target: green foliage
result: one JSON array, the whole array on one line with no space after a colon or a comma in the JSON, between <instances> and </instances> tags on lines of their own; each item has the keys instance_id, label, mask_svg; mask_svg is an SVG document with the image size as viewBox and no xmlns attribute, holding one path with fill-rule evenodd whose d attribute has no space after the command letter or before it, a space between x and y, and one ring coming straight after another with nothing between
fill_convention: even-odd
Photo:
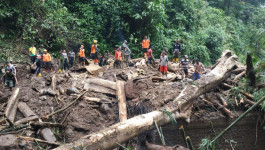
<instances>
[{"instance_id":1,"label":"green foliage","mask_svg":"<svg viewBox=\"0 0 265 150\"><path fill-rule=\"evenodd\" d=\"M204 139L203 140L202 138L201 143L199 147L200 150L215 150L215 144L211 144L211 140L207 138Z\"/></svg>"},{"instance_id":2,"label":"green foliage","mask_svg":"<svg viewBox=\"0 0 265 150\"><path fill-rule=\"evenodd\" d=\"M1 48L0 57L4 62L10 56L16 57L16 54L25 53L32 42L38 47L43 47L49 50L57 53L63 49L69 50L73 49L77 51L81 44L85 44L85 48L88 53L94 39L98 39L99 52L103 53L107 50L114 53L113 49L122 43L126 39L132 52L133 57L142 57L141 46L141 41L146 34L154 47L154 56L158 58L165 46L169 51L169 57L172 57L173 45L176 39L180 39L182 46L182 55L188 54L191 60L198 58L207 65L214 63L224 49L230 49L239 55L239 60L244 60L244 57L247 52L254 52L260 59L264 53L265 42L264 29L265 10L259 6L265 3L259 0L254 2L249 0L241 1L217 0L202 1L204 0L151 0L147 1L133 0L90 0L86 1L76 0L64 0L58 1L52 0L38 1L30 0L26 1L16 0L0 0L0 50ZM8 52L16 50L15 52Z\"/></svg>"}]
</instances>

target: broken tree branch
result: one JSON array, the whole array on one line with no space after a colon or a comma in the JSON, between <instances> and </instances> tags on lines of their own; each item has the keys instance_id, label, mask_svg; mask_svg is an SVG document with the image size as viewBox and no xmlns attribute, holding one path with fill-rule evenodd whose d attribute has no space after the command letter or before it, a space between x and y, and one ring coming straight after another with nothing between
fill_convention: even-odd
<instances>
[{"instance_id":1,"label":"broken tree branch","mask_svg":"<svg viewBox=\"0 0 265 150\"><path fill-rule=\"evenodd\" d=\"M254 96L253 95L242 90L240 90L240 94L241 93L251 99L254 99ZM234 87L228 84L224 83L222 85L226 86L227 87L232 88Z\"/></svg>"},{"instance_id":2,"label":"broken tree branch","mask_svg":"<svg viewBox=\"0 0 265 150\"><path fill-rule=\"evenodd\" d=\"M42 117L40 118L44 118L48 119L49 117L54 115L65 110L75 103L75 102L81 98L84 94L88 92L88 90L85 91L79 95L76 99L71 102L64 107L52 113Z\"/></svg>"},{"instance_id":3,"label":"broken tree branch","mask_svg":"<svg viewBox=\"0 0 265 150\"><path fill-rule=\"evenodd\" d=\"M234 121L225 129L221 132L220 131L219 135L214 138L215 139L211 141L211 146L216 141L224 134L236 124L243 118L252 110L260 104L265 100L265 96L263 97L256 103L252 106L246 111L242 114Z\"/></svg>"},{"instance_id":4,"label":"broken tree branch","mask_svg":"<svg viewBox=\"0 0 265 150\"><path fill-rule=\"evenodd\" d=\"M60 144L61 143L54 142L50 142L43 140L35 138L22 136L17 137L24 140L35 141L42 143L53 145L59 146Z\"/></svg>"}]
</instances>

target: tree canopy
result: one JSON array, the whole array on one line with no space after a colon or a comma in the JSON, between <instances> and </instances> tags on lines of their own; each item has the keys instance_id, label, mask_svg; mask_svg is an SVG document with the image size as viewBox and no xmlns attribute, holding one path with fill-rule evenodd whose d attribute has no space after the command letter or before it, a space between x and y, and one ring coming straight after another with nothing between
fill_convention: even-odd
<instances>
[{"instance_id":1,"label":"tree canopy","mask_svg":"<svg viewBox=\"0 0 265 150\"><path fill-rule=\"evenodd\" d=\"M264 35L265 17L264 0L181 0L88 0L86 1L78 0L0 0L0 50L1 48L0 56L3 61L11 56L15 59L19 58L21 53L26 53L29 46L33 43L38 47L43 47L55 53L63 49L70 50L70 49L79 50L80 44L84 44L88 54L94 38L99 41L99 52L104 53L107 49L114 53L114 48L121 44L126 39L134 57L142 56L141 49L141 41L146 34L150 40L151 45L154 46L154 56L158 57L163 49L167 47L171 57L173 44L179 38L183 49L182 54L187 54L192 59L198 58L204 63L208 65L214 63L224 49L231 49L244 60L247 52L251 52L259 58L264 58L264 52L265 40Z\"/></svg>"}]
</instances>

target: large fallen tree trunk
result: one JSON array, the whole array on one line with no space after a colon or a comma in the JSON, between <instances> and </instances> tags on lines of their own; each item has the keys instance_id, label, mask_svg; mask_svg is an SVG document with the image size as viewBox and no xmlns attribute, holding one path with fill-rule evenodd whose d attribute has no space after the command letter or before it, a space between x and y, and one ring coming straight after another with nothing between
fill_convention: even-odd
<instances>
[{"instance_id":1,"label":"large fallen tree trunk","mask_svg":"<svg viewBox=\"0 0 265 150\"><path fill-rule=\"evenodd\" d=\"M18 101L19 88L16 88L12 94L8 101L8 103L6 107L5 112L4 112L6 117L13 123L14 121L17 109Z\"/></svg>"},{"instance_id":2,"label":"large fallen tree trunk","mask_svg":"<svg viewBox=\"0 0 265 150\"><path fill-rule=\"evenodd\" d=\"M134 117L123 122L118 123L110 127L100 131L88 135L72 143L66 144L55 149L60 150L64 150L85 147L88 149L111 149L119 146L117 143L121 144L136 136L141 133L154 127L155 120L159 126L161 126L170 122L169 117L162 111L154 111L152 112ZM187 86L174 101L169 103L168 107L164 108L168 111L171 112L173 117L180 120L180 118L189 120L192 103L194 99L203 94L209 91L214 88L228 76L235 67L237 63L237 57L232 55L230 51L225 51L220 59L218 63L212 71L205 76L198 80L193 84Z\"/></svg>"}]
</instances>

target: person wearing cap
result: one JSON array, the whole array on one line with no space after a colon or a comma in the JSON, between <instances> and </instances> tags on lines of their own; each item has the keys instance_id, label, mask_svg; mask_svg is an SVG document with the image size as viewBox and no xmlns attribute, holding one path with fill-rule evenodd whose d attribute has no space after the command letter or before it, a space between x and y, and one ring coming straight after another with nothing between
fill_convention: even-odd
<instances>
[{"instance_id":1,"label":"person wearing cap","mask_svg":"<svg viewBox=\"0 0 265 150\"><path fill-rule=\"evenodd\" d=\"M163 75L167 75L167 69L168 59L167 54L166 56L164 52L163 52L160 58L160 71Z\"/></svg>"},{"instance_id":2,"label":"person wearing cap","mask_svg":"<svg viewBox=\"0 0 265 150\"><path fill-rule=\"evenodd\" d=\"M175 62L179 62L178 61L181 51L181 45L178 39L177 39L175 44L173 46L173 61L172 59L173 63Z\"/></svg>"},{"instance_id":3,"label":"person wearing cap","mask_svg":"<svg viewBox=\"0 0 265 150\"><path fill-rule=\"evenodd\" d=\"M148 40L146 35L145 37L144 35L144 38L142 42L142 49L144 54L144 58L146 58L148 47L149 49L150 43L149 38Z\"/></svg>"},{"instance_id":4,"label":"person wearing cap","mask_svg":"<svg viewBox=\"0 0 265 150\"><path fill-rule=\"evenodd\" d=\"M85 52L84 45L81 45L79 53L79 60L82 66L86 65L85 64Z\"/></svg>"},{"instance_id":5,"label":"person wearing cap","mask_svg":"<svg viewBox=\"0 0 265 150\"><path fill-rule=\"evenodd\" d=\"M35 48L33 43L32 45L33 46L29 48L30 55L30 59L32 64L35 62L36 54L36 46Z\"/></svg>"},{"instance_id":6,"label":"person wearing cap","mask_svg":"<svg viewBox=\"0 0 265 150\"><path fill-rule=\"evenodd\" d=\"M11 69L9 68L10 69L6 69L5 74L2 76L1 81L5 81L4 82L5 87L9 87L11 91L12 89L15 85L15 78L14 74L13 74Z\"/></svg>"},{"instance_id":7,"label":"person wearing cap","mask_svg":"<svg viewBox=\"0 0 265 150\"><path fill-rule=\"evenodd\" d=\"M182 59L180 64L179 65L179 66L184 73L185 74L184 78L187 78L188 74L189 64L188 56L186 55L185 54L184 59Z\"/></svg>"},{"instance_id":8,"label":"person wearing cap","mask_svg":"<svg viewBox=\"0 0 265 150\"><path fill-rule=\"evenodd\" d=\"M121 63L122 59L122 53L120 48L118 48L115 53L115 57L114 68L118 68L121 69L122 67Z\"/></svg>"},{"instance_id":9,"label":"person wearing cap","mask_svg":"<svg viewBox=\"0 0 265 150\"><path fill-rule=\"evenodd\" d=\"M72 67L73 67L73 66L75 59L75 51L74 53L73 48L69 53L69 66Z\"/></svg>"},{"instance_id":10,"label":"person wearing cap","mask_svg":"<svg viewBox=\"0 0 265 150\"><path fill-rule=\"evenodd\" d=\"M151 64L152 62L152 65L154 61L153 52L154 47L152 45L149 50L148 48L147 54L147 58L148 60L147 64Z\"/></svg>"},{"instance_id":11,"label":"person wearing cap","mask_svg":"<svg viewBox=\"0 0 265 150\"><path fill-rule=\"evenodd\" d=\"M193 77L192 78L194 82L195 80L200 79L200 75L204 73L205 72L205 68L203 64L198 60L200 59L196 59L196 63L194 64L195 70L193 74Z\"/></svg>"},{"instance_id":12,"label":"person wearing cap","mask_svg":"<svg viewBox=\"0 0 265 150\"><path fill-rule=\"evenodd\" d=\"M44 49L43 59L43 63L45 70L45 72L48 72L49 69L51 73L52 72L51 61L51 56L47 51L47 49Z\"/></svg>"},{"instance_id":13,"label":"person wearing cap","mask_svg":"<svg viewBox=\"0 0 265 150\"><path fill-rule=\"evenodd\" d=\"M41 61L42 58L40 54L39 55L38 53L37 58L35 61L34 65L36 65L37 66L35 71L35 75L38 77L41 77L41 67L42 59Z\"/></svg>"},{"instance_id":14,"label":"person wearing cap","mask_svg":"<svg viewBox=\"0 0 265 150\"><path fill-rule=\"evenodd\" d=\"M69 69L68 64L69 59L68 58L66 51L67 50L63 50L61 54L60 63L60 67L59 72L60 74L62 70L63 74L65 70L68 69Z\"/></svg>"},{"instance_id":15,"label":"person wearing cap","mask_svg":"<svg viewBox=\"0 0 265 150\"><path fill-rule=\"evenodd\" d=\"M93 59L94 64L98 64L98 60L97 51L98 50L97 45L97 40L95 40L94 39L93 44L91 48L91 59Z\"/></svg>"}]
</instances>

